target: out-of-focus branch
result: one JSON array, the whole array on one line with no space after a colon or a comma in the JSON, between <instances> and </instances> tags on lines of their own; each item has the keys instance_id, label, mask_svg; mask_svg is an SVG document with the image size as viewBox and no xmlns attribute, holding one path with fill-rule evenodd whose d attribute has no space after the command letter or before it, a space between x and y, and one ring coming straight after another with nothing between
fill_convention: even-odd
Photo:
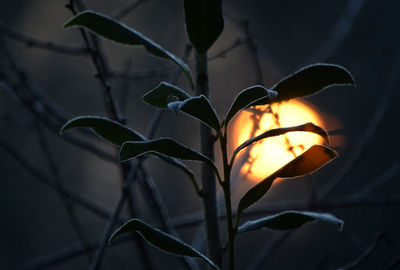
<instances>
[{"instance_id":1,"label":"out-of-focus branch","mask_svg":"<svg viewBox=\"0 0 400 270\"><path fill-rule=\"evenodd\" d=\"M397 55L393 62L393 65L389 74L388 77L385 91L380 99L379 103L376 105L375 110L368 122L368 125L363 133L363 137L358 137L354 149L352 150L352 154L346 161L342 168L340 168L338 172L326 182L327 184L320 189L317 195L317 200L321 200L334 191L342 182L345 178L349 176L359 163L368 147L368 144L378 130L379 127L382 123L393 99L391 98L394 92L397 88L397 84L399 80L398 74L400 73L400 53L397 53Z\"/></svg>"},{"instance_id":2,"label":"out-of-focus branch","mask_svg":"<svg viewBox=\"0 0 400 270\"><path fill-rule=\"evenodd\" d=\"M363 7L367 0L349 0L338 18L335 24L329 33L326 39L320 44L318 48L313 49L312 53L304 62L302 66L310 64L316 62L320 62L325 60L331 57L335 53L345 40L350 34L354 24L360 14Z\"/></svg>"},{"instance_id":3,"label":"out-of-focus branch","mask_svg":"<svg viewBox=\"0 0 400 270\"><path fill-rule=\"evenodd\" d=\"M117 10L116 10L112 13L111 17L117 20L119 20L126 16L131 12L144 3L149 0L138 0L134 2L129 1L124 5Z\"/></svg>"},{"instance_id":4,"label":"out-of-focus branch","mask_svg":"<svg viewBox=\"0 0 400 270\"><path fill-rule=\"evenodd\" d=\"M273 236L272 239L269 239L268 243L262 250L258 252L257 256L250 265L247 269L250 270L254 270L263 269L263 265L268 259L268 257L272 255L278 248L281 244L283 242L288 238L294 233L293 229L292 231L279 232L278 234Z\"/></svg>"},{"instance_id":5,"label":"out-of-focus branch","mask_svg":"<svg viewBox=\"0 0 400 270\"><path fill-rule=\"evenodd\" d=\"M112 95L111 86L107 79L107 76L109 72L106 63L104 55L100 52L99 45L97 41L97 37L92 37L92 44L89 39L89 35L87 33L85 29L79 28L81 34L84 41L86 47L89 52L90 56L95 67L97 72L96 76L99 80L101 84L104 98L105 105L109 114L110 114L112 119L121 123L125 123L126 120L121 113L118 108ZM77 13L74 0L69 0L69 2L66 6L75 16Z\"/></svg>"},{"instance_id":6,"label":"out-of-focus branch","mask_svg":"<svg viewBox=\"0 0 400 270\"><path fill-rule=\"evenodd\" d=\"M33 175L41 182L47 186L52 188L57 189L51 177L39 169L33 164L29 158L20 153L17 148L12 146L12 143L0 136L0 147L2 148L12 156L26 169ZM110 212L98 203L94 201L86 196L77 192L73 189L61 183L58 188L58 189L65 197L81 206L86 209L101 217L106 219L110 217ZM121 222L127 219L125 218L120 218L119 221Z\"/></svg>"},{"instance_id":7,"label":"out-of-focus branch","mask_svg":"<svg viewBox=\"0 0 400 270\"><path fill-rule=\"evenodd\" d=\"M53 178L53 182L60 196L62 202L66 210L73 229L78 237L84 249L88 250L88 244L84 232L81 227L75 213L73 204L69 201L67 199L63 194L61 190L62 182L56 162L51 152L50 148L46 139L46 136L40 124L41 123L37 123L37 131L39 143L41 147L43 153ZM91 259L91 255L88 251L87 253L89 260Z\"/></svg>"},{"instance_id":8,"label":"out-of-focus branch","mask_svg":"<svg viewBox=\"0 0 400 270\"><path fill-rule=\"evenodd\" d=\"M29 48L36 48L48 51L65 54L81 56L82 55L86 55L89 53L85 47L76 47L68 46L47 41L43 41L29 36L15 31L10 29L3 24L0 24L0 34L9 38L16 41L24 43Z\"/></svg>"},{"instance_id":9,"label":"out-of-focus branch","mask_svg":"<svg viewBox=\"0 0 400 270\"><path fill-rule=\"evenodd\" d=\"M377 251L378 246L384 235L383 231L379 231L376 235L374 240L372 244L371 244L356 258L354 260L343 266L338 268L338 269L343 270L348 270L355 269L373 253Z\"/></svg>"},{"instance_id":10,"label":"out-of-focus branch","mask_svg":"<svg viewBox=\"0 0 400 270\"><path fill-rule=\"evenodd\" d=\"M165 66L161 68L158 68L159 65L154 67L144 69L140 69L135 71L131 71L128 73L124 71L109 71L111 72L110 76L116 78L135 80L140 80L157 77L166 76L172 73L176 68L175 66L171 65ZM214 53L209 56L208 61L213 61L225 57L232 51L237 48L245 44L250 41L247 39L242 39L238 38L234 43ZM189 65L192 66L194 65L194 61L188 61Z\"/></svg>"}]
</instances>

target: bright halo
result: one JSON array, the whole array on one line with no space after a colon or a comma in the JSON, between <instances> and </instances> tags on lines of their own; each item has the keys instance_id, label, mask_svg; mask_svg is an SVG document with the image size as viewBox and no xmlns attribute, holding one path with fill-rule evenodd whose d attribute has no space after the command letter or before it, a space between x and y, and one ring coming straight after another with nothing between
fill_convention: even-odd
<instances>
[{"instance_id":1,"label":"bright halo","mask_svg":"<svg viewBox=\"0 0 400 270\"><path fill-rule=\"evenodd\" d=\"M293 159L315 144L322 144L323 140L320 136L309 132L290 132L283 135L264 139L253 146L249 154L249 159L244 164L241 169L241 174L246 175L246 178L253 181L260 181ZM315 111L308 103L292 100L290 101L271 105L272 111L276 116L269 112L267 106L260 106L256 108L261 112L258 118L259 126L255 132L253 131L254 121L254 113L247 111L243 111L238 115L233 127L233 139L235 148L251 137L252 132L254 132L252 137L256 136L267 130L282 127L288 127L311 122L322 127L322 122ZM240 163L241 157L247 150L242 150L236 159Z\"/></svg>"}]
</instances>

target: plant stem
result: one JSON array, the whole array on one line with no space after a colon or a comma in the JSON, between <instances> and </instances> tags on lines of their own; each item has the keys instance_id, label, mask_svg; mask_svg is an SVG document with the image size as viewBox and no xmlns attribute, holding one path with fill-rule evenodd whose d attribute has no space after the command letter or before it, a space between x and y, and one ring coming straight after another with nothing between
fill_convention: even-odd
<instances>
[{"instance_id":1,"label":"plant stem","mask_svg":"<svg viewBox=\"0 0 400 270\"><path fill-rule=\"evenodd\" d=\"M214 174L210 168L206 165L202 163L201 172L202 182L204 194L203 201L205 224L207 238L208 254L211 260L221 268L222 262L222 257L218 217L216 189L216 182ZM198 95L202 94L208 97L209 87L208 80L207 57L206 53L202 54L196 53L196 92ZM214 137L210 128L202 123L200 125L200 135L201 153L213 160L214 158Z\"/></svg>"},{"instance_id":2,"label":"plant stem","mask_svg":"<svg viewBox=\"0 0 400 270\"><path fill-rule=\"evenodd\" d=\"M226 222L228 238L228 243L229 269L232 270L234 269L235 257L235 231L233 227L231 195L230 175L231 171L231 164L228 163L227 150L227 133L225 129L225 137L220 133L218 134L221 150L223 160L224 180L222 186L224 193L225 204L226 214L227 219Z\"/></svg>"}]
</instances>

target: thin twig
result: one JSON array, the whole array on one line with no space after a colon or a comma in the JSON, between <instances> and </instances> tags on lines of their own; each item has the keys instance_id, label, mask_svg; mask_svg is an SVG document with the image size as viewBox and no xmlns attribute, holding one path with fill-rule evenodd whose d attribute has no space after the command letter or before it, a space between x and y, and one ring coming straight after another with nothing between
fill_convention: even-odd
<instances>
[{"instance_id":1,"label":"thin twig","mask_svg":"<svg viewBox=\"0 0 400 270\"><path fill-rule=\"evenodd\" d=\"M327 184L322 187L317 196L317 201L321 200L331 193L341 184L344 179L350 175L359 163L365 152L368 148L368 144L378 130L378 128L382 123L393 99L391 97L397 88L398 76L400 72L400 54L399 52L394 60L392 68L387 80L386 89L375 109L374 113L368 122L368 125L364 132L362 137L358 139L350 157L346 161L342 168L332 177L326 182Z\"/></svg>"},{"instance_id":2,"label":"thin twig","mask_svg":"<svg viewBox=\"0 0 400 270\"><path fill-rule=\"evenodd\" d=\"M281 232L276 235L271 239L269 239L268 243L262 250L258 252L257 256L250 265L247 269L252 270L264 269L263 268L263 266L268 259L273 253L277 251L278 248L281 244L283 242L293 234L296 231L292 230L291 231Z\"/></svg>"},{"instance_id":3,"label":"thin twig","mask_svg":"<svg viewBox=\"0 0 400 270\"><path fill-rule=\"evenodd\" d=\"M384 233L382 232L384 231L379 231L376 235L374 240L373 243L368 246L367 247L361 254L352 261L347 264L343 266L338 268L338 269L343 270L349 270L357 268L363 261L365 261L374 251L375 253L377 249L380 242L383 238Z\"/></svg>"},{"instance_id":4,"label":"thin twig","mask_svg":"<svg viewBox=\"0 0 400 270\"><path fill-rule=\"evenodd\" d=\"M52 42L39 40L29 36L12 30L7 27L3 24L0 24L0 34L9 37L9 38L26 44L28 48L36 48L63 54L74 55L80 56L81 55L86 55L89 53L85 47L77 47L67 46L60 44L54 43Z\"/></svg>"},{"instance_id":5,"label":"thin twig","mask_svg":"<svg viewBox=\"0 0 400 270\"><path fill-rule=\"evenodd\" d=\"M149 68L132 71L128 73L124 71L110 71L110 76L116 78L136 80L141 80L150 78L159 77L165 76L170 74L177 68L173 65L168 65L161 68L157 68L159 65ZM234 43L216 52L211 54L211 55L208 59L210 62L218 59L226 57L230 52L249 42L249 39L242 39L238 38ZM193 61L188 61L189 66L193 66L195 61L191 60Z\"/></svg>"},{"instance_id":6,"label":"thin twig","mask_svg":"<svg viewBox=\"0 0 400 270\"><path fill-rule=\"evenodd\" d=\"M51 152L44 132L40 124L41 123L37 123L37 130L39 143L41 147L51 173L54 180L53 181L54 185L60 196L62 202L66 210L73 229L78 237L84 249L88 250L88 244L84 233L75 214L74 207L72 204L63 194L61 190L62 181L60 178L59 171L57 167L56 162ZM89 260L91 259L91 254L89 252L87 253Z\"/></svg>"},{"instance_id":7,"label":"thin twig","mask_svg":"<svg viewBox=\"0 0 400 270\"><path fill-rule=\"evenodd\" d=\"M318 48L313 49L312 53L304 62L302 66L310 64L316 62L320 62L325 60L331 57L339 48L350 34L354 24L357 19L361 13L361 11L367 0L350 0L345 7L342 12L331 31L329 33L326 39L320 44Z\"/></svg>"},{"instance_id":8,"label":"thin twig","mask_svg":"<svg viewBox=\"0 0 400 270\"><path fill-rule=\"evenodd\" d=\"M56 187L51 177L39 169L33 164L29 158L20 153L17 148L12 146L12 143L0 136L0 147L1 147L12 156L25 168L34 176L41 182L47 186L56 189ZM88 197L63 184L61 184L58 188L61 193L66 197L84 208L103 218L108 219L111 215L109 211L99 204ZM120 218L119 221L122 222L127 218Z\"/></svg>"},{"instance_id":9,"label":"thin twig","mask_svg":"<svg viewBox=\"0 0 400 270\"><path fill-rule=\"evenodd\" d=\"M112 13L111 17L117 20L119 20L126 16L134 10L139 6L149 0L138 0L134 2L129 1L124 5L117 10L116 10Z\"/></svg>"}]
</instances>

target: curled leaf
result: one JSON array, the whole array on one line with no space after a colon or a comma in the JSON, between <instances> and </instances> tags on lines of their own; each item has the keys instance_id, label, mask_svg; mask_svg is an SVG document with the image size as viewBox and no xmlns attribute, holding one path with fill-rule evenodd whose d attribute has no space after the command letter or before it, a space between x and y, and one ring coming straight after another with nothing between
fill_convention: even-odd
<instances>
[{"instance_id":1,"label":"curled leaf","mask_svg":"<svg viewBox=\"0 0 400 270\"><path fill-rule=\"evenodd\" d=\"M143 95L143 100L147 103L156 107L161 108L168 108L168 103L176 101L182 101L192 97L184 91L179 88L175 86L165 82L161 82L158 86Z\"/></svg>"},{"instance_id":2,"label":"curled leaf","mask_svg":"<svg viewBox=\"0 0 400 270\"><path fill-rule=\"evenodd\" d=\"M237 227L243 211L252 205L264 196L268 191L276 178L295 178L309 174L313 172L336 157L337 153L328 147L320 145L315 145L311 147L301 155L285 165L250 189L241 199L238 206L236 227Z\"/></svg>"},{"instance_id":3,"label":"curled leaf","mask_svg":"<svg viewBox=\"0 0 400 270\"><path fill-rule=\"evenodd\" d=\"M74 26L83 27L105 38L118 43L133 46L141 45L152 55L168 59L176 63L184 72L192 86L194 85L189 67L182 60L139 32L103 14L96 12L87 10L79 13L64 24L64 27L70 27Z\"/></svg>"},{"instance_id":4,"label":"curled leaf","mask_svg":"<svg viewBox=\"0 0 400 270\"><path fill-rule=\"evenodd\" d=\"M271 88L279 93L274 102L278 102L311 95L323 90L329 87L337 85L354 85L355 83L354 79L348 70L338 65L330 64L324 64L320 63L307 66L286 77Z\"/></svg>"},{"instance_id":5,"label":"curled leaf","mask_svg":"<svg viewBox=\"0 0 400 270\"><path fill-rule=\"evenodd\" d=\"M115 121L106 118L95 116L81 116L72 119L67 122L60 130L60 134L62 134L66 131L73 128L80 128L84 127L93 129L96 133L105 139L116 145L120 146L127 141L142 141L146 139L142 135L119 123Z\"/></svg>"},{"instance_id":6,"label":"curled leaf","mask_svg":"<svg viewBox=\"0 0 400 270\"><path fill-rule=\"evenodd\" d=\"M175 112L181 111L201 121L218 132L219 132L220 128L220 121L217 114L215 110L212 106L209 100L203 95L199 96L193 97L187 99L183 101L172 102L168 104L168 107Z\"/></svg>"},{"instance_id":7,"label":"curled leaf","mask_svg":"<svg viewBox=\"0 0 400 270\"><path fill-rule=\"evenodd\" d=\"M269 216L255 220L249 221L240 226L238 230L239 233L262 229L281 230L287 230L297 228L301 226L306 223L312 222L318 220L334 224L340 232L343 228L344 222L331 214L327 213L320 213L300 211L294 211L290 210L279 213L275 215Z\"/></svg>"},{"instance_id":8,"label":"curled leaf","mask_svg":"<svg viewBox=\"0 0 400 270\"><path fill-rule=\"evenodd\" d=\"M232 160L234 160L235 156L243 149L249 146L254 143L266 138L276 136L282 135L288 132L299 132L297 131L306 132L311 132L319 135L323 137L327 144L329 144L329 137L327 131L321 127L318 126L310 122L308 122L308 123L296 126L283 128L272 129L265 132L244 142L240 146L236 148L233 154Z\"/></svg>"},{"instance_id":9,"label":"curled leaf","mask_svg":"<svg viewBox=\"0 0 400 270\"><path fill-rule=\"evenodd\" d=\"M217 174L219 173L212 160L205 156L192 149L180 144L174 140L169 138L158 138L160 139L149 140L138 142L140 141L125 142L122 146L119 153L119 159L123 161L137 157L146 154L151 154L156 155L160 154L166 156L184 160L200 161L205 163Z\"/></svg>"},{"instance_id":10,"label":"curled leaf","mask_svg":"<svg viewBox=\"0 0 400 270\"><path fill-rule=\"evenodd\" d=\"M141 220L134 218L125 223L112 234L109 240L109 244L117 237L122 234L129 232L137 232L149 243L159 249L165 252L180 256L185 256L201 258L203 260L208 264L215 269L219 269L211 260L191 246L171 235L161 231L147 224Z\"/></svg>"},{"instance_id":11,"label":"curled leaf","mask_svg":"<svg viewBox=\"0 0 400 270\"><path fill-rule=\"evenodd\" d=\"M225 119L225 125L228 125L229 121L240 111L251 106L255 102L262 98L265 102L263 105L270 103L272 99L277 96L277 92L267 89L262 86L256 85L258 86L253 86L245 89L240 92L236 97L229 110ZM257 104L260 105L262 104Z\"/></svg>"}]
</instances>

